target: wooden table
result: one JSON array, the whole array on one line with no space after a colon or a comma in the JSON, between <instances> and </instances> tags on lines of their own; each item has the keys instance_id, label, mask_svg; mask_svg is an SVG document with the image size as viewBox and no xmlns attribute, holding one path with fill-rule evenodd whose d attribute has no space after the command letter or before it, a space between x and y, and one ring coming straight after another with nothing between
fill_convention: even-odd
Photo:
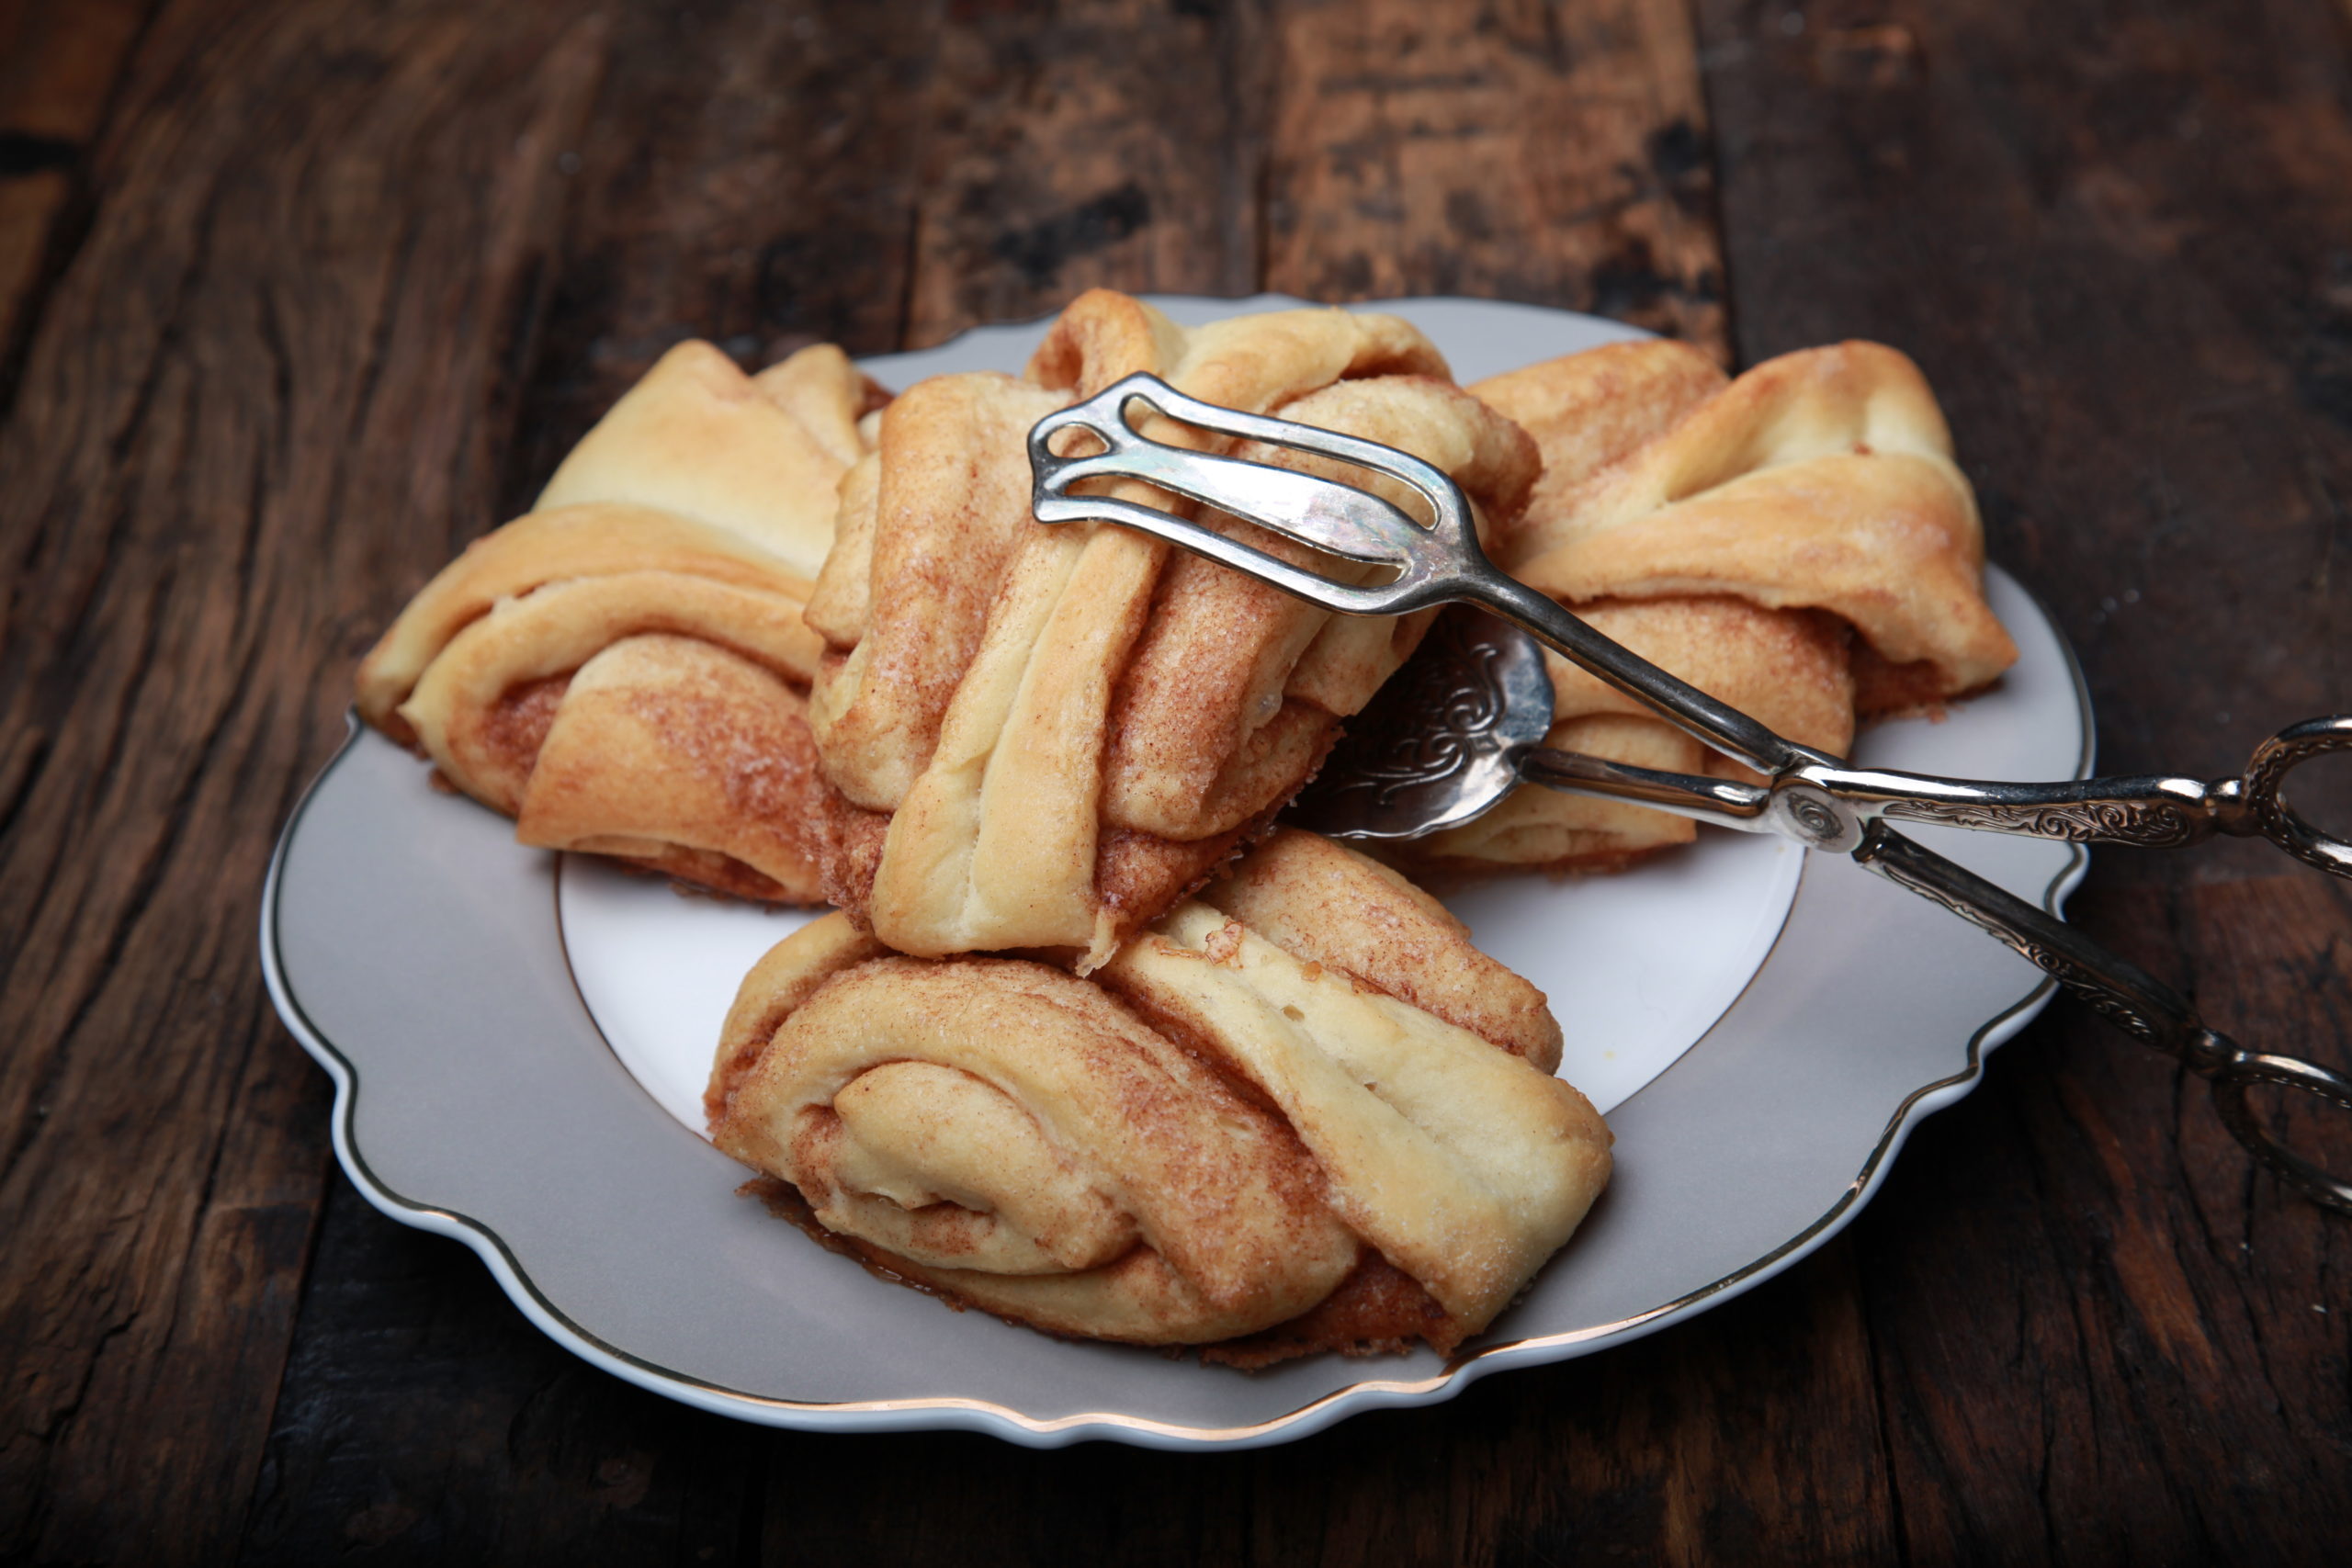
<instances>
[{"instance_id":1,"label":"wooden table","mask_svg":"<svg viewBox=\"0 0 2352 1568\"><path fill-rule=\"evenodd\" d=\"M2190 1078L2064 999L1994 1059L1984 1088L1924 1127L1857 1224L1776 1283L1628 1349L1481 1383L1442 1409L1367 1416L1287 1448L1201 1458L1102 1446L1040 1454L970 1435L827 1438L738 1427L624 1386L540 1339L464 1249L379 1219L339 1176L327 1148L328 1085L271 1016L254 940L264 861L298 791L339 739L354 661L410 592L464 542L521 508L568 444L671 342L700 334L754 362L818 337L878 352L1050 309L1083 287L1349 298L1453 292L1587 309L1686 337L1735 364L1852 334L1903 346L1939 386L1984 504L1992 552L2049 604L2087 669L2108 768L2228 773L2278 724L2352 705L2352 8L2338 0L892 0L888 2L0 0L0 1561L1035 1562L1064 1547L1099 1562L2318 1561L2352 1537L2351 1230L2250 1169ZM2186 985L2241 1038L2342 1064L2352 1055L2352 897L2256 844L2101 854L2072 913L2091 934ZM2301 1129L2352 1167L2352 1128Z\"/></svg>"}]
</instances>

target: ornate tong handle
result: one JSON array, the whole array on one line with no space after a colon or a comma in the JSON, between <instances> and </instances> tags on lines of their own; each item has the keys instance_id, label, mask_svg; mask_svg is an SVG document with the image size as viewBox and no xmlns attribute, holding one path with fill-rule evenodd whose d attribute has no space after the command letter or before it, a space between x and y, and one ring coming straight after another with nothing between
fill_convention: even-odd
<instances>
[{"instance_id":1,"label":"ornate tong handle","mask_svg":"<svg viewBox=\"0 0 2352 1568\"><path fill-rule=\"evenodd\" d=\"M2324 753L2352 750L2352 715L2306 719L2261 743L2240 777L2207 781L2174 776L2109 777L2047 784L1978 783L1864 770L1815 768L1800 772L1868 816L1930 822L2082 842L2117 842L2160 848L2188 845L2215 834L2265 837L2319 869L2352 877L2352 845L2327 833L2301 816L2280 796L2284 779L2296 765Z\"/></svg>"},{"instance_id":2,"label":"ornate tong handle","mask_svg":"<svg viewBox=\"0 0 2352 1568\"><path fill-rule=\"evenodd\" d=\"M2285 1180L2324 1207L2352 1213L2352 1184L2293 1152L2260 1120L2248 1101L2249 1091L2261 1084L2299 1090L2352 1112L2352 1079L2314 1063L2251 1051L2207 1026L2187 1000L2132 964L2108 952L2051 915L1880 824L1874 824L1852 857L1867 868L1961 916L1999 940L2063 984L2124 1032L2177 1058L2209 1081L2217 1112L2237 1140Z\"/></svg>"},{"instance_id":3,"label":"ornate tong handle","mask_svg":"<svg viewBox=\"0 0 2352 1568\"><path fill-rule=\"evenodd\" d=\"M1771 778L1751 801L1734 788L1705 787L1682 806L1625 778L1548 779L1588 793L1618 794L1683 814L1787 835L1814 847L1850 853L1879 818L1923 821L2069 840L2182 846L2215 833L2265 836L2319 869L2352 877L2352 845L2321 831L2278 797L2285 773L2313 755L2352 748L2352 715L2303 721L2263 744L2241 778L2209 782L2164 775L2037 784L1977 782L1854 768L1790 741L1602 636L1561 605L1495 568L1479 547L1468 502L1443 470L1407 453L1344 434L1204 402L1141 373L1039 422L1029 437L1035 515L1042 522L1096 521L1122 524L1183 546L1329 610L1396 615L1449 602L1470 602L1496 613L1709 745ZM1425 502L1432 521L1425 526L1383 498L1343 483L1154 440L1129 423L1136 406L1199 429L1334 457L1403 482ZM1369 585L1338 582L1160 507L1101 491L1112 480L1141 481L1344 558L1394 569L1392 580ZM1055 452L1056 439L1073 430L1093 437L1101 450L1069 457Z\"/></svg>"},{"instance_id":4,"label":"ornate tong handle","mask_svg":"<svg viewBox=\"0 0 2352 1568\"><path fill-rule=\"evenodd\" d=\"M2030 904L1906 839L1875 818L1925 804L1939 821L1961 821L1961 807L1986 816L1962 825L2043 832L2034 813L2088 805L2074 786L2005 786L1844 770L1835 759L1796 745L1603 637L1552 599L1497 570L1479 548L1468 503L1445 474L1408 455L1340 434L1200 402L1148 376L1134 376L1039 423L1030 437L1034 513L1040 522L1099 521L1122 524L1193 550L1331 611L1393 615L1451 602L1473 603L1496 614L1709 744L1771 778L1764 787L1685 780L1539 752L1559 765L1555 785L1621 793L1636 786L1651 803L1838 852L1977 924L2083 997L2130 1034L2175 1055L2212 1083L2218 1111L2236 1136L2284 1179L2324 1205L2352 1213L2352 1186L2285 1148L2254 1115L2245 1096L2257 1083L2299 1089L2352 1111L2352 1080L2314 1064L2249 1052L2206 1027L2185 999ZM2295 818L2276 796L2279 777L2305 757L2343 746L2352 717L2300 724L2257 751L2246 778L2207 787L2193 781L2122 781L2145 786L2129 799L2174 801L2174 784L2211 801L2212 830L2269 830L2266 813L2290 826L2279 841L2326 869L2342 871L2345 847ZM1133 403L1204 429L1341 458L1407 483L1431 507L1433 525L1423 526L1384 500L1344 485L1150 440L1126 422ZM1317 548L1396 570L1386 584L1350 585L1294 566L1177 513L1102 492L1072 494L1071 486L1086 481L1141 480ZM1102 444L1093 455L1057 455L1053 439L1076 428Z\"/></svg>"},{"instance_id":5,"label":"ornate tong handle","mask_svg":"<svg viewBox=\"0 0 2352 1568\"><path fill-rule=\"evenodd\" d=\"M1819 848L1840 848L1840 834L1857 845L1868 822L1883 819L1918 821L2084 843L2110 842L2153 847L2183 847L2216 834L2262 836L2323 871L2352 878L2352 843L2335 838L2297 813L2280 794L2286 775L2298 764L2325 753L2352 750L2352 715L2303 720L2261 744L2242 777L2208 781L2165 775L2102 777L2051 784L1988 783L1815 764L1797 767L1766 785L1751 785L1615 765L1557 752L1537 751L1521 763L1525 778L1569 792L1634 800L1659 809L1746 830L1787 830L1784 816L1801 814ZM1804 805L1808 789L1821 790L1854 814L1849 823Z\"/></svg>"}]
</instances>

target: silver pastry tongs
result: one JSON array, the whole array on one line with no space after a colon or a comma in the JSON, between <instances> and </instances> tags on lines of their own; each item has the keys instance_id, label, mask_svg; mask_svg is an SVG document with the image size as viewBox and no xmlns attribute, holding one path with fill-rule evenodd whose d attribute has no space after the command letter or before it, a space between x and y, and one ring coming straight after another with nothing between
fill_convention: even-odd
<instances>
[{"instance_id":1,"label":"silver pastry tongs","mask_svg":"<svg viewBox=\"0 0 2352 1568\"><path fill-rule=\"evenodd\" d=\"M2352 1111L2352 1079L2314 1063L2250 1051L2206 1026L2186 998L2044 911L1910 840L1888 825L1894 818L2063 840L2180 846L2219 833L2264 836L2320 869L2352 877L2352 847L2301 818L2278 795L2286 773L2312 755L2352 748L2352 715L2306 720L2264 743L2242 777L2215 781L2152 776L2026 784L1976 782L1861 768L1789 740L1601 635L1557 603L1495 568L1477 541L1469 503L1447 474L1408 453L1333 432L1199 401L1149 375L1136 375L1039 422L1030 435L1034 513L1040 523L1106 522L1139 529L1337 613L1395 615L1461 602L1489 611L1766 779L1754 785L1643 770L1555 751L1525 774L1553 787L1642 804L1743 830L1777 832L1811 848L1840 853L1973 922L2053 976L2121 1029L2208 1077L2223 1122L2278 1175L2324 1205L2352 1213L2352 1186L2285 1147L2255 1113L2247 1095L2258 1084L2301 1089ZM1426 525L1381 497L1331 479L1152 441L1128 422L1136 406L1186 425L1340 460L1400 482L1427 504ZM1376 584L1337 581L1170 511L1096 491L1111 480L1138 480L1331 555L1395 573ZM1433 814L1421 832L1466 819ZM1100 450L1061 455L1087 435Z\"/></svg>"}]
</instances>

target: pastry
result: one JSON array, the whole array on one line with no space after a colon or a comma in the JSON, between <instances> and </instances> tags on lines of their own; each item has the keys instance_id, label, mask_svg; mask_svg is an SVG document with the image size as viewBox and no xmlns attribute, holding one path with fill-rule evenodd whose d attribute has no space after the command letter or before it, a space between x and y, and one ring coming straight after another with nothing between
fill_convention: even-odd
<instances>
[{"instance_id":1,"label":"pastry","mask_svg":"<svg viewBox=\"0 0 2352 1568\"><path fill-rule=\"evenodd\" d=\"M1574 609L1601 632L1794 740L1842 757L1860 720L1929 707L1987 685L2016 659L2016 649L1983 599L1983 537L1971 488L1953 463L1949 433L1929 388L1909 359L1880 344L1851 343L1782 355L1730 381L1697 351L1666 340L1607 345L1477 383L1476 395L1531 431L1545 462L1530 505L1494 550L1498 565ZM1415 845L1410 858L1464 867L1607 868L1695 836L1691 822L1634 806L1524 788L1477 821ZM1556 694L1551 746L1657 769L1741 778L1745 771L1564 660L1547 655Z\"/></svg>"},{"instance_id":2,"label":"pastry","mask_svg":"<svg viewBox=\"0 0 2352 1568\"><path fill-rule=\"evenodd\" d=\"M845 487L840 535L808 615L827 647L812 694L811 720L833 807L828 894L894 950L922 956L1015 949L1074 956L1084 973L1261 829L1312 773L1338 729L1418 642L1427 617L1391 622L1339 618L1137 534L1112 527L1035 525L1024 434L1040 416L1143 369L1201 399L1342 430L1414 451L1453 475L1488 524L1507 524L1522 506L1537 461L1525 434L1451 383L1443 359L1419 332L1396 317L1330 310L1275 311L1182 330L1144 302L1096 289L1063 312L1023 377L943 376L911 389L883 413L877 451ZM1295 452L1250 450L1243 455L1295 467L1324 462ZM1162 424L1161 438L1199 443L1208 436Z\"/></svg>"},{"instance_id":3,"label":"pastry","mask_svg":"<svg viewBox=\"0 0 2352 1568\"><path fill-rule=\"evenodd\" d=\"M780 943L745 980L717 1054L707 1102L715 1142L732 1156L798 1190L814 1223L881 1269L950 1297L1057 1333L1144 1344L1216 1346L1216 1358L1250 1365L1317 1349L1390 1349L1416 1337L1445 1350L1485 1327L1569 1235L1608 1178L1610 1134L1586 1100L1555 1077L1560 1036L1539 992L1476 950L1444 909L1394 873L1323 839L1286 830L1243 860L1235 874L1126 942L1090 980L1036 961L973 955L932 961L893 953L836 913Z\"/></svg>"},{"instance_id":4,"label":"pastry","mask_svg":"<svg viewBox=\"0 0 2352 1568\"><path fill-rule=\"evenodd\" d=\"M676 877L750 898L812 903L820 897L821 811L805 694L820 647L801 615L831 539L841 480L869 446L876 391L835 347L812 346L753 378L706 343L673 348L564 460L530 513L474 543L414 598L360 667L357 705L366 721L430 757L443 780L516 820L522 843L611 854Z\"/></svg>"}]
</instances>

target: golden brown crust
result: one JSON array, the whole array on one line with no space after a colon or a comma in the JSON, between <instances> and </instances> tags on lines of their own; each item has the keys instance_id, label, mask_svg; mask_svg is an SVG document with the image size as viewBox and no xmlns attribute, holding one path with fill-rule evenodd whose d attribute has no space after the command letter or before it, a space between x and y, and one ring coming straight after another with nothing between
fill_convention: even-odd
<instances>
[{"instance_id":1,"label":"golden brown crust","mask_svg":"<svg viewBox=\"0 0 2352 1568\"><path fill-rule=\"evenodd\" d=\"M356 701L364 720L407 744L414 740L399 714L426 671L456 637L500 605L558 585L658 572L798 604L806 598L809 583L757 546L710 525L629 503L586 502L526 514L473 543L419 592L363 660L356 678ZM814 659L813 640L797 657Z\"/></svg>"},{"instance_id":2,"label":"golden brown crust","mask_svg":"<svg viewBox=\"0 0 2352 1568\"><path fill-rule=\"evenodd\" d=\"M1115 690L1102 791L1103 821L1183 840L1220 833L1289 799L1336 738L1341 718L1359 710L1418 644L1430 617L1337 617L1195 555L1182 555L1167 563L1148 625ZM1450 473L1487 507L1508 516L1523 505L1535 470L1533 450L1524 434L1449 383L1419 375L1336 382L1282 407L1283 417L1395 446L1408 447ZM1235 455L1271 465L1361 483L1366 476L1340 464L1284 449L1244 444ZM1251 542L1287 560L1331 570L1330 558L1254 531ZM1403 502L1402 491L1384 479L1391 502Z\"/></svg>"},{"instance_id":3,"label":"golden brown crust","mask_svg":"<svg viewBox=\"0 0 2352 1568\"><path fill-rule=\"evenodd\" d=\"M1955 467L1941 414L1917 369L1894 350L1858 342L1782 356L1730 381L1680 344L1623 344L1518 371L1474 389L1532 425L1544 452L1546 475L1499 558L1505 567L1655 662L1800 742L1839 756L1850 746L1856 717L1930 706L1994 680L2016 652L1983 599L1981 535L1971 491ZM1688 822L1621 804L1529 789L1476 822L1417 845L1413 863L1454 868L1537 864L1558 870L1604 869L1692 837ZM1554 747L1676 772L1736 774L1737 769L1580 671L1555 659Z\"/></svg>"},{"instance_id":4,"label":"golden brown crust","mask_svg":"<svg viewBox=\"0 0 2352 1568\"><path fill-rule=\"evenodd\" d=\"M1056 1331L1148 1343L1200 1343L1249 1333L1296 1315L1327 1294L1354 1263L1357 1243L1321 1204L1318 1174L1284 1125L1230 1094L1211 1072L1143 1026L1096 987L1042 964L977 957L939 964L885 954L827 976L793 1006L746 990L738 1013L782 1019L723 1100L712 1135L730 1156L796 1184L823 1224L886 1250L893 1268L964 1299ZM844 920L832 931L805 942L829 963L842 950Z\"/></svg>"},{"instance_id":5,"label":"golden brown crust","mask_svg":"<svg viewBox=\"0 0 2352 1568\"><path fill-rule=\"evenodd\" d=\"M741 1078L785 1021L833 976L888 952L837 911L815 920L766 953L745 977L724 1023L705 1101L706 1119L716 1123Z\"/></svg>"},{"instance_id":6,"label":"golden brown crust","mask_svg":"<svg viewBox=\"0 0 2352 1568\"><path fill-rule=\"evenodd\" d=\"M1427 1343L1442 1354L1450 1354L1463 1337L1461 1328L1419 1281L1367 1247L1356 1268L1324 1300L1302 1315L1261 1332L1202 1348L1203 1362L1256 1371L1283 1360L1329 1351L1356 1356L1405 1353L1416 1340Z\"/></svg>"},{"instance_id":7,"label":"golden brown crust","mask_svg":"<svg viewBox=\"0 0 2352 1568\"><path fill-rule=\"evenodd\" d=\"M1298 957L1331 966L1520 1056L1546 1074L1557 1071L1562 1049L1562 1033L1542 991L1473 945L1467 929L1436 900L1396 871L1310 832L1280 829L1247 858L1233 876L1205 888L1201 899Z\"/></svg>"},{"instance_id":8,"label":"golden brown crust","mask_svg":"<svg viewBox=\"0 0 2352 1568\"><path fill-rule=\"evenodd\" d=\"M869 809L893 811L932 758L949 704L978 646L1012 553L1030 528L1025 438L1031 425L1061 404L1059 398L1001 375L937 377L912 386L884 412L874 468L872 520L854 525L853 547L828 560L820 580L821 594L862 600L862 614L842 610L824 621L825 634L836 640L815 686L813 720L831 781L848 799Z\"/></svg>"},{"instance_id":9,"label":"golden brown crust","mask_svg":"<svg viewBox=\"0 0 2352 1568\"><path fill-rule=\"evenodd\" d=\"M603 853L727 893L766 900L812 901L820 894L820 800L802 694L823 649L801 614L831 535L838 485L863 446L859 421L878 392L831 346L813 347L752 378L707 344L675 348L593 429L554 475L535 511L473 544L415 597L362 664L356 684L363 718L426 754L447 782L518 820L524 843Z\"/></svg>"},{"instance_id":10,"label":"golden brown crust","mask_svg":"<svg viewBox=\"0 0 2352 1568\"><path fill-rule=\"evenodd\" d=\"M1041 528L1030 523L1025 431L1043 412L1137 370L1155 370L1192 393L1246 411L1276 410L1413 447L1458 474L1483 508L1516 511L1533 479L1534 449L1521 433L1444 380L1444 362L1417 332L1396 319L1326 310L1286 311L1181 330L1143 302L1099 289L1072 303L1035 354L1026 383L983 376L946 377L903 396L885 415L872 525L854 515L820 585L820 624L829 640L812 705L827 777L847 804L888 818L877 847L863 827L848 834L828 886L893 947L922 955L1013 949L1075 950L1091 965L1195 882L1303 784L1351 713L1411 648L1421 623L1351 626L1190 557L1169 565L1163 546L1122 529ZM1162 423L1154 433L1183 443L1205 436Z\"/></svg>"},{"instance_id":11,"label":"golden brown crust","mask_svg":"<svg viewBox=\"0 0 2352 1568\"><path fill-rule=\"evenodd\" d=\"M1836 613L1892 661L1933 660L1949 693L1982 686L2015 660L2015 649L1982 600L1982 536L1972 492L1951 460L1950 435L1926 381L1907 357L1880 344L1850 343L1784 355L1752 369L1583 486L1565 509L1528 518L1510 564L1519 576L1575 604L1607 595L1639 598L1712 592L1730 593L1772 608L1813 607Z\"/></svg>"},{"instance_id":12,"label":"golden brown crust","mask_svg":"<svg viewBox=\"0 0 2352 1568\"><path fill-rule=\"evenodd\" d=\"M517 841L537 847L617 855L688 880L768 900L812 903L820 899L822 787L801 694L766 669L712 643L684 637L648 635L612 643L572 675L535 757L517 816Z\"/></svg>"},{"instance_id":13,"label":"golden brown crust","mask_svg":"<svg viewBox=\"0 0 2352 1568\"><path fill-rule=\"evenodd\" d=\"M707 1103L718 1144L745 1164L794 1183L820 1224L882 1271L1050 1331L1156 1344L1225 1344L1218 1359L1247 1366L1327 1348L1364 1353L1419 1337L1446 1349L1484 1326L1577 1224L1608 1173L1608 1133L1580 1095L1511 1053L1558 1047L1532 988L1469 950L1460 927L1416 888L1339 846L1285 832L1224 885L1292 946L1200 904L1187 905L1124 947L1093 982L1035 963L974 956L926 961L889 954L837 912L779 944L745 982L717 1051ZM1301 936L1335 898L1369 906L1376 935ZM1485 1039L1438 1016L1438 1010L1492 1029Z\"/></svg>"},{"instance_id":14,"label":"golden brown crust","mask_svg":"<svg viewBox=\"0 0 2352 1568\"><path fill-rule=\"evenodd\" d=\"M1078 297L1057 318L1027 366L1026 379L1082 400L1131 374L1151 370L1204 400L1252 412L1268 412L1320 387L1351 376L1419 375L1451 380L1451 371L1435 345L1402 318L1368 312L1304 310L1231 317L1193 329L1179 328L1149 304L1112 290L1095 288Z\"/></svg>"},{"instance_id":15,"label":"golden brown crust","mask_svg":"<svg viewBox=\"0 0 2352 1568\"><path fill-rule=\"evenodd\" d=\"M707 343L689 341L673 347L560 464L532 509L540 513L583 502L628 502L693 519L756 545L806 580L813 578L831 543L837 484L861 450L855 422L876 390L835 345L814 344L755 377L746 377L725 354Z\"/></svg>"},{"instance_id":16,"label":"golden brown crust","mask_svg":"<svg viewBox=\"0 0 2352 1568\"><path fill-rule=\"evenodd\" d=\"M1481 380L1470 390L1525 431L1542 452L1543 467L1527 508L1498 548L1514 558L1520 552L1519 531L1571 510L1576 495L1603 471L1665 433L1728 384L1729 378L1702 352L1668 339L1610 344Z\"/></svg>"},{"instance_id":17,"label":"golden brown crust","mask_svg":"<svg viewBox=\"0 0 2352 1568\"><path fill-rule=\"evenodd\" d=\"M1249 1079L1283 1114L1321 1167L1332 1209L1383 1256L1419 1281L1465 1335L1482 1329L1575 1228L1608 1175L1608 1131L1575 1089L1475 1035L1330 968L1288 952L1216 910L1187 904L1124 947L1102 973L1105 984L1145 1015L1201 1043L1227 1073Z\"/></svg>"}]
</instances>

